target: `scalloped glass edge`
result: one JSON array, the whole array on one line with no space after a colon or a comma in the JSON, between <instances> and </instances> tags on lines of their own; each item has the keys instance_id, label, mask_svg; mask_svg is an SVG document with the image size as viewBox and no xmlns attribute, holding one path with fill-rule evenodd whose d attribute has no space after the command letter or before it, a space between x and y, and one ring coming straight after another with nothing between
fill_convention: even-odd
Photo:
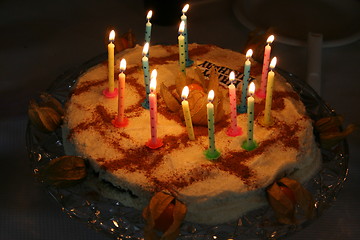
<instances>
[{"instance_id":1,"label":"scalloped glass edge","mask_svg":"<svg viewBox=\"0 0 360 240\"><path fill-rule=\"evenodd\" d=\"M178 239L210 239L240 239L244 240L257 239L279 239L301 230L322 215L323 211L333 204L348 175L348 144L344 139L331 150L322 149L323 167L305 186L313 195L315 199L316 217L310 220L299 218L299 225L284 225L277 222L272 209L268 206L252 211L233 222L213 226L196 224L184 222L181 228L181 234ZM143 232L144 222L141 215L141 211L122 205L120 202L102 197L90 184L94 181L100 182L89 169L89 177L82 183L68 189L60 189L44 184L50 195L58 202L62 209L69 217L77 219L94 229L104 233L114 239L143 239ZM48 134L41 133L28 122L26 133L26 144L34 175L38 176L39 169L53 159L64 155L61 133L60 129ZM306 107L309 116L314 120L324 117L336 115L335 111L325 103L315 91L306 83L300 80L295 76L281 69L276 70L285 78L299 94ZM71 88L75 85L77 78L91 67L106 60L107 55L104 53L61 75L48 87L47 92L65 104L68 98Z\"/></svg>"}]
</instances>

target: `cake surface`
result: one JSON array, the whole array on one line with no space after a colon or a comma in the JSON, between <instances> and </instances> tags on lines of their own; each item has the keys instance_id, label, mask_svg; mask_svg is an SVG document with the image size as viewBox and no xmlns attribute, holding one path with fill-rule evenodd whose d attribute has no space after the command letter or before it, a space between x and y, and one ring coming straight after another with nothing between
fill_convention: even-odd
<instances>
[{"instance_id":1,"label":"cake surface","mask_svg":"<svg viewBox=\"0 0 360 240\"><path fill-rule=\"evenodd\" d=\"M219 94L223 96L222 105L225 113L223 119L215 125L216 148L221 152L221 157L216 161L210 161L202 154L208 147L208 133L207 126L194 126L196 140L190 141L180 112L170 112L158 92L158 136L165 142L161 148L153 150L144 145L150 139L150 122L149 111L140 106L145 97L144 77L141 67L142 47L137 47L126 50L117 55L115 66L119 66L120 59L125 58L127 62L125 100L125 113L130 125L123 128L115 128L111 122L117 114L118 100L105 98L101 91L107 87L107 64L103 63L91 68L79 78L68 103L63 130L65 150L68 155L79 155L87 159L101 180L112 184L103 193L108 197L118 199L126 205L141 209L147 205L154 192L164 191L174 195L187 206L186 220L197 223L216 224L233 220L247 212L262 206L267 203L264 189L280 177L287 176L305 183L318 169L321 163L320 152L314 139L311 119L306 116L305 109L299 97L279 74L275 74L272 115L275 125L266 128L260 124L263 117L265 100L255 97L255 114L254 137L259 147L252 151L246 151L241 146L246 137L247 123L247 114L238 114L237 122L244 132L241 136L231 137L225 133L230 124L228 90L225 84L220 83ZM190 54L195 66L204 66L209 63L219 67L225 77L229 68L242 73L245 56L239 53L209 45L190 44ZM170 89L175 89L175 83L179 76L178 46L156 46L150 48L150 68L158 70L157 85L163 84ZM260 84L261 67L254 62L251 73L257 88ZM195 68L187 68L187 76L195 78ZM238 86L238 100L241 93L241 84Z\"/></svg>"}]
</instances>

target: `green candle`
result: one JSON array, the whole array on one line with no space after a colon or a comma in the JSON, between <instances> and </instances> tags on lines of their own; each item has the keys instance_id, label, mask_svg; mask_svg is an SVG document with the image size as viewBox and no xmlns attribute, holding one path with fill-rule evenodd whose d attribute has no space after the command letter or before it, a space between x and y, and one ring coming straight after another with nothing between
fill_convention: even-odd
<instances>
[{"instance_id":1,"label":"green candle","mask_svg":"<svg viewBox=\"0 0 360 240\"><path fill-rule=\"evenodd\" d=\"M216 159L220 157L220 152L217 151L215 147L215 135L214 116L214 106L212 102L214 98L214 91L212 90L210 90L208 96L207 112L208 124L208 133L209 143L209 147L204 153L206 157L210 160L212 160Z\"/></svg>"},{"instance_id":2,"label":"green candle","mask_svg":"<svg viewBox=\"0 0 360 240\"><path fill-rule=\"evenodd\" d=\"M252 82L249 87L249 93L250 95L247 100L248 105L247 107L248 121L247 128L248 126L247 133L247 138L242 145L243 148L249 151L250 151L256 148L257 147L256 143L253 138L254 124L254 99L253 95L255 91L255 84Z\"/></svg>"}]
</instances>

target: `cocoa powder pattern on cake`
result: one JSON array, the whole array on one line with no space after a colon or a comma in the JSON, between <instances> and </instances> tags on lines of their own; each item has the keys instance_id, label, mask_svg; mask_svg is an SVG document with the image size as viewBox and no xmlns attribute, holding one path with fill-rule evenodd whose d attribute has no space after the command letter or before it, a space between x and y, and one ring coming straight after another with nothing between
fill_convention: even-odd
<instances>
[{"instance_id":1,"label":"cocoa powder pattern on cake","mask_svg":"<svg viewBox=\"0 0 360 240\"><path fill-rule=\"evenodd\" d=\"M103 106L98 105L93 113L94 114L93 121L88 123L81 123L70 132L85 130L90 127L97 131L104 137L103 141L108 141L115 149L123 154L123 158L120 160L116 159L106 162L102 158L98 163L105 169L109 171L115 171L119 169L125 169L130 172L139 171L144 171L146 176L154 183L156 189L166 189L170 191L175 191L180 188L186 187L196 181L202 181L211 176L211 170L218 169L239 177L250 188L256 188L256 177L254 172L246 166L246 162L254 156L262 154L267 148L275 143L272 139L261 142L258 148L252 151L245 151L240 154L237 152L230 152L221 157L219 160L213 163L205 164L188 172L186 175L178 176L175 175L174 178L168 181L162 181L152 176L152 172L163 162L163 157L174 148L180 145L187 146L189 144L187 133L184 133L178 136L165 136L163 140L165 144L161 149L156 150L152 150L144 146L138 148L130 149L125 151L119 144L122 139L110 139L106 137L106 128L111 126L112 114L107 112ZM298 125L288 125L277 121L274 127L280 128L280 138L285 147L294 148L299 148L298 137L294 136L299 129ZM123 132L120 137L130 138L131 137ZM203 127L202 128L207 131L207 128ZM204 150L208 146L203 146ZM99 120L103 120L101 124Z\"/></svg>"}]
</instances>

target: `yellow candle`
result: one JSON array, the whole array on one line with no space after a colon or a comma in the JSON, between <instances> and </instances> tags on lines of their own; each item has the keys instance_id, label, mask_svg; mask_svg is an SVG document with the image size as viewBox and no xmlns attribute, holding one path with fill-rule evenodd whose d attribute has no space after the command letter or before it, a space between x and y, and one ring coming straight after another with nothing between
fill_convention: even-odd
<instances>
[{"instance_id":1,"label":"yellow candle","mask_svg":"<svg viewBox=\"0 0 360 240\"><path fill-rule=\"evenodd\" d=\"M182 92L182 100L183 98L182 104L182 108L183 110L186 127L188 134L190 140L195 140L195 137L192 122L189 106L187 99L189 93L189 89L188 86L185 86Z\"/></svg>"},{"instance_id":2,"label":"yellow candle","mask_svg":"<svg viewBox=\"0 0 360 240\"><path fill-rule=\"evenodd\" d=\"M272 99L273 92L274 78L274 74L273 70L275 67L277 62L277 58L275 57L271 60L270 67L271 71L269 71L267 79L268 79L267 83L266 96L266 100L265 107L263 124L266 126L269 126L273 124L273 123L271 115Z\"/></svg>"},{"instance_id":3,"label":"yellow candle","mask_svg":"<svg viewBox=\"0 0 360 240\"><path fill-rule=\"evenodd\" d=\"M115 36L115 32L116 31L112 30L109 35L109 41L110 41L108 45L108 86L109 84L108 88L110 93L114 92L114 51L115 47L114 42Z\"/></svg>"}]
</instances>

